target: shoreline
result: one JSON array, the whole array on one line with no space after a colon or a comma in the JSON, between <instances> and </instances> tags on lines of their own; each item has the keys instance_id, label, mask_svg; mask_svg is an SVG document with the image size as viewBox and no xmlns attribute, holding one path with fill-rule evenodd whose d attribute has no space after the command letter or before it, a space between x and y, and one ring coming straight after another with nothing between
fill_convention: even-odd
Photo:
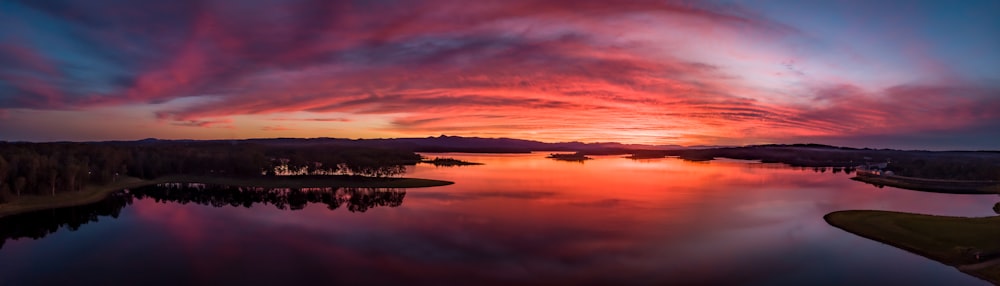
<instances>
[{"instance_id":1,"label":"shoreline","mask_svg":"<svg viewBox=\"0 0 1000 286\"><path fill-rule=\"evenodd\" d=\"M113 183L99 186L88 186L79 191L60 193L54 196L36 195L18 197L12 202L0 204L0 218L23 213L84 205L99 202L112 193L123 189L134 188L165 183L201 183L215 185L224 185L250 187L281 188L339 187L356 188L419 188L451 185L455 182L428 179L414 178L383 178L340 176L303 176L253 177L220 177L185 175L171 175L149 180L145 180L132 177L124 177Z\"/></svg>"},{"instance_id":2,"label":"shoreline","mask_svg":"<svg viewBox=\"0 0 1000 286\"><path fill-rule=\"evenodd\" d=\"M933 179L889 175L887 176L855 176L850 179L878 186L887 186L910 190L919 191L940 193L963 194L996 194L1000 193L1000 184L996 181L949 180Z\"/></svg>"},{"instance_id":3,"label":"shoreline","mask_svg":"<svg viewBox=\"0 0 1000 286\"><path fill-rule=\"evenodd\" d=\"M955 268L961 272L994 284L1000 284L1000 238L1000 231L995 227L1000 221L1000 216L986 217L956 217L874 210L847 210L828 213L823 218L828 224L852 234L904 250Z\"/></svg>"}]
</instances>

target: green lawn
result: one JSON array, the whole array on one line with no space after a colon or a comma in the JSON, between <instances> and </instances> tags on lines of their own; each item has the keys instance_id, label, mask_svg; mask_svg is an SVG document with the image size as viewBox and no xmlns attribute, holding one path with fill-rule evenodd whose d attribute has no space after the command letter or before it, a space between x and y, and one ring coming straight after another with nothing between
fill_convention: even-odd
<instances>
[{"instance_id":1,"label":"green lawn","mask_svg":"<svg viewBox=\"0 0 1000 286\"><path fill-rule=\"evenodd\" d=\"M1000 193L1000 185L995 181L948 180L930 179L895 176L856 176L850 179L880 186L888 186L905 189L920 191L942 193L967 194L996 194Z\"/></svg>"},{"instance_id":2,"label":"green lawn","mask_svg":"<svg viewBox=\"0 0 1000 286\"><path fill-rule=\"evenodd\" d=\"M860 236L879 241L930 258L948 265L955 266L961 271L996 284L1000 283L1000 216L975 218L938 216L884 211L852 210L829 213L824 218L829 224ZM976 258L977 253L981 258Z\"/></svg>"},{"instance_id":3,"label":"green lawn","mask_svg":"<svg viewBox=\"0 0 1000 286\"><path fill-rule=\"evenodd\" d=\"M343 187L370 188L416 188L449 185L454 182L414 178L379 178L348 176L289 176L267 177L223 177L176 175L163 177L152 180L145 180L129 177L122 178L111 184L100 186L90 186L77 192L70 192L58 193L54 196L22 196L17 198L12 202L0 204L0 217L21 213L49 209L82 205L97 202L101 200L111 193L118 190L162 183L201 183L219 185L277 188Z\"/></svg>"}]
</instances>

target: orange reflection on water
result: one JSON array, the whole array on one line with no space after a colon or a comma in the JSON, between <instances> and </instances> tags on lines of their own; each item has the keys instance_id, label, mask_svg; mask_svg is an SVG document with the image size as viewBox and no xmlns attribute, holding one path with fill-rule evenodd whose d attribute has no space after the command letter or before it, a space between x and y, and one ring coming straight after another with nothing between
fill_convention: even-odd
<instances>
[{"instance_id":1,"label":"orange reflection on water","mask_svg":"<svg viewBox=\"0 0 1000 286\"><path fill-rule=\"evenodd\" d=\"M580 164L544 158L545 153L527 154L424 154L483 163L479 166L445 167L421 165L411 168L407 176L455 181L455 185L407 190L402 205L395 207L376 207L359 214L314 204L298 211L279 210L271 206L249 208L196 206L137 202L135 214L146 224L154 225L175 241L170 250L184 255L199 275L190 281L212 283L227 275L241 277L235 272L218 273L217 265L231 265L227 269L270 269L266 277L296 277L295 282L336 281L348 283L387 284L420 281L449 281L462 284L618 284L623 281L638 284L677 283L730 284L782 276L788 268L823 273L824 266L815 264L815 255L849 255L859 246L840 243L850 235L829 227L821 218L827 212L851 208L869 208L949 214L987 213L989 209L981 198L881 189L851 181L846 174L819 173L773 165L726 161L688 162L672 158L636 161L604 155ZM892 258L891 263L915 263L913 258ZM875 244L862 252L889 251ZM322 270L302 272L305 268Z\"/></svg>"}]
</instances>

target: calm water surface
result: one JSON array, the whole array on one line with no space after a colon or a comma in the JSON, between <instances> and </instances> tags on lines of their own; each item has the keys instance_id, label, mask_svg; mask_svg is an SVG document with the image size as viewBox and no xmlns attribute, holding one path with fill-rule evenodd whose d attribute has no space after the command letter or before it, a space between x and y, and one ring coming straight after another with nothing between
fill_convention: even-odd
<instances>
[{"instance_id":1,"label":"calm water surface","mask_svg":"<svg viewBox=\"0 0 1000 286\"><path fill-rule=\"evenodd\" d=\"M981 285L986 283L931 260L841 231L826 224L821 217L830 211L851 209L874 209L965 216L993 216L991 207L1000 197L925 193L888 188L881 189L849 180L849 175L799 170L772 165L730 161L695 163L672 159L636 161L609 156L581 163L553 161L539 153L510 155L427 154L485 163L481 166L451 167L416 166L406 176L455 181L453 186L400 190L342 190L299 193L279 208L265 198L241 199L255 202L248 208L232 198L210 204L191 203L197 199L164 199L150 195L121 201L117 215L91 215L98 221L80 224L72 232L66 227L38 239L8 239L0 249L0 285L107 284L163 285L312 284L416 284L447 285L478 284L522 285L583 284L900 285Z\"/></svg>"}]
</instances>

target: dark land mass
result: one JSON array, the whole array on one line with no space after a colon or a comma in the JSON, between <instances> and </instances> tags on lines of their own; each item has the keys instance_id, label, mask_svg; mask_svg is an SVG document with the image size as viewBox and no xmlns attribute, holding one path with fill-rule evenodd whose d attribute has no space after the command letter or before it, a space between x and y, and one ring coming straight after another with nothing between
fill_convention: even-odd
<instances>
[{"instance_id":1,"label":"dark land mass","mask_svg":"<svg viewBox=\"0 0 1000 286\"><path fill-rule=\"evenodd\" d=\"M611 143L590 143L572 142L550 143L522 139L439 136L440 137L384 139L349 139L327 138L302 139L288 138L203 141L181 140L155 140L101 142L105 144L138 145L167 145L186 142L202 144L207 143L298 148L371 148L415 152L517 153L526 153L536 151L550 151L577 152L583 155L625 155L634 159L647 159L675 157L691 161L707 161L716 158L725 158L749 160L758 160L764 163L781 163L796 167L825 167L852 168L866 164L889 162L888 170L905 177L960 180L1000 180L1000 151L934 151L855 148L840 147L818 144L777 144L736 147L721 147L707 146L687 148L675 145L646 145Z\"/></svg>"},{"instance_id":2,"label":"dark land mass","mask_svg":"<svg viewBox=\"0 0 1000 286\"><path fill-rule=\"evenodd\" d=\"M893 175L859 175L850 179L881 187L888 186L905 189L929 192L962 194L1000 194L1000 181L992 180L956 180L934 179L918 178Z\"/></svg>"},{"instance_id":3,"label":"dark land mass","mask_svg":"<svg viewBox=\"0 0 1000 286\"><path fill-rule=\"evenodd\" d=\"M792 145L760 145L740 147L728 147L707 149L651 150L638 150L631 153L631 158L646 159L674 156L691 161L704 161L716 158L724 158L748 160L758 160L764 163L782 163L796 167L820 167L853 168L870 164L888 163L884 169L893 172L899 176L928 179L985 181L1000 181L1000 152L994 151L919 151L880 149L860 149L813 144L794 144Z\"/></svg>"},{"instance_id":4,"label":"dark land mass","mask_svg":"<svg viewBox=\"0 0 1000 286\"><path fill-rule=\"evenodd\" d=\"M445 166L443 167L460 166L483 165L482 163L464 161L452 158L433 158L435 159L424 160L420 162L423 163L431 164L435 166Z\"/></svg>"},{"instance_id":5,"label":"dark land mass","mask_svg":"<svg viewBox=\"0 0 1000 286\"><path fill-rule=\"evenodd\" d=\"M420 155L408 150L380 148L313 145L267 145L237 141L232 142L210 141L159 141L144 140L131 142L102 142L80 143L68 142L46 143L0 142L0 216L48 208L63 207L96 202L114 190L157 183L186 182L282 187L419 187L445 185L452 182L419 179L397 178L405 173L407 165L415 165L423 159Z\"/></svg>"},{"instance_id":6,"label":"dark land mass","mask_svg":"<svg viewBox=\"0 0 1000 286\"><path fill-rule=\"evenodd\" d=\"M829 224L854 234L900 248L954 267L963 272L988 281L994 284L1000 284L1000 220L1000 216L975 218L938 216L908 213L864 210L836 211L823 217Z\"/></svg>"},{"instance_id":7,"label":"dark land mass","mask_svg":"<svg viewBox=\"0 0 1000 286\"><path fill-rule=\"evenodd\" d=\"M547 156L549 158L561 161L577 162L581 162L593 159L593 158L587 156L580 152L575 153L554 153Z\"/></svg>"}]
</instances>

